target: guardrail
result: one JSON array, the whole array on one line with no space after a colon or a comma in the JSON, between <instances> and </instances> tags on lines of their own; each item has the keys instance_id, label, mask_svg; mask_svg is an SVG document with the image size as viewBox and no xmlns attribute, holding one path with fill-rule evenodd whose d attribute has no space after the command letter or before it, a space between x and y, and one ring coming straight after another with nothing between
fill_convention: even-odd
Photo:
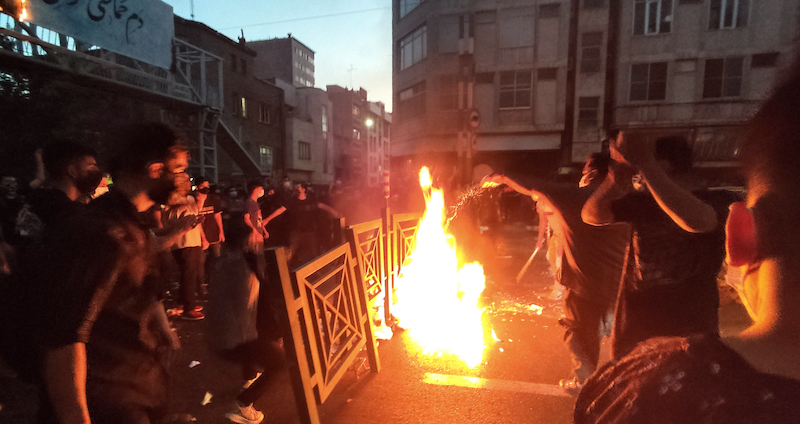
<instances>
[{"instance_id":1,"label":"guardrail","mask_svg":"<svg viewBox=\"0 0 800 424\"><path fill-rule=\"evenodd\" d=\"M340 230L346 234L347 242L341 244L309 262L291 271L283 247L269 249L266 253L270 280L280 284L285 307L279 313L284 335L284 348L287 356L293 389L301 422L305 424L316 424L320 423L317 405L325 401L347 370L358 364L360 352L365 349L370 372L379 372L380 366L374 324L383 322L391 323L392 292L396 281L415 246L420 214L392 214L386 208L381 219L344 227L344 220L339 220Z\"/></svg>"}]
</instances>

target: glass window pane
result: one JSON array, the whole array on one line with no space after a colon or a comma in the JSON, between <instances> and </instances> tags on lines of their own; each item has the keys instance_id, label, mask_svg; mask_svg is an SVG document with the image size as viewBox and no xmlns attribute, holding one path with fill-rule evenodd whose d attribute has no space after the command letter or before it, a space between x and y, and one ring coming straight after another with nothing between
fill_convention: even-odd
<instances>
[{"instance_id":1,"label":"glass window pane","mask_svg":"<svg viewBox=\"0 0 800 424\"><path fill-rule=\"evenodd\" d=\"M633 101L640 101L647 100L647 83L631 83L630 100Z\"/></svg>"},{"instance_id":2,"label":"glass window pane","mask_svg":"<svg viewBox=\"0 0 800 424\"><path fill-rule=\"evenodd\" d=\"M749 9L749 0L738 0L738 10L736 23L736 27L743 27L747 26L748 21Z\"/></svg>"},{"instance_id":3,"label":"glass window pane","mask_svg":"<svg viewBox=\"0 0 800 424\"><path fill-rule=\"evenodd\" d=\"M647 7L648 8L647 15L647 24L646 33L650 34L659 32L657 28L658 22L658 3L650 2L648 0Z\"/></svg>"},{"instance_id":4,"label":"glass window pane","mask_svg":"<svg viewBox=\"0 0 800 424\"><path fill-rule=\"evenodd\" d=\"M646 17L645 11L646 5L644 1L638 1L635 3L634 14L634 34L637 35L644 34L644 28Z\"/></svg>"},{"instance_id":5,"label":"glass window pane","mask_svg":"<svg viewBox=\"0 0 800 424\"><path fill-rule=\"evenodd\" d=\"M648 78L648 64L634 64L631 68L631 82L636 83L647 82Z\"/></svg>"},{"instance_id":6,"label":"glass window pane","mask_svg":"<svg viewBox=\"0 0 800 424\"><path fill-rule=\"evenodd\" d=\"M721 4L722 0L711 0L709 12L709 29L720 29L720 22L721 10L722 6Z\"/></svg>"},{"instance_id":7,"label":"glass window pane","mask_svg":"<svg viewBox=\"0 0 800 424\"><path fill-rule=\"evenodd\" d=\"M518 88L531 88L532 72L530 71L518 71L516 78L516 84Z\"/></svg>"},{"instance_id":8,"label":"glass window pane","mask_svg":"<svg viewBox=\"0 0 800 424\"><path fill-rule=\"evenodd\" d=\"M510 85L513 86L515 81L515 73L513 72L501 72L500 75L500 85L502 86L506 86Z\"/></svg>"},{"instance_id":9,"label":"glass window pane","mask_svg":"<svg viewBox=\"0 0 800 424\"><path fill-rule=\"evenodd\" d=\"M509 108L514 106L514 91L506 91L504 92L500 92L499 103L499 108Z\"/></svg>"},{"instance_id":10,"label":"glass window pane","mask_svg":"<svg viewBox=\"0 0 800 424\"><path fill-rule=\"evenodd\" d=\"M650 75L649 77L650 81L667 81L667 62L660 62L658 63L654 63L650 64Z\"/></svg>"},{"instance_id":11,"label":"glass window pane","mask_svg":"<svg viewBox=\"0 0 800 424\"><path fill-rule=\"evenodd\" d=\"M651 82L649 85L648 100L665 100L666 94L666 81L658 81L656 82Z\"/></svg>"},{"instance_id":12,"label":"glass window pane","mask_svg":"<svg viewBox=\"0 0 800 424\"><path fill-rule=\"evenodd\" d=\"M742 77L743 57L732 57L730 58L726 58L725 61L724 77Z\"/></svg>"},{"instance_id":13,"label":"glass window pane","mask_svg":"<svg viewBox=\"0 0 800 424\"><path fill-rule=\"evenodd\" d=\"M531 90L521 90L516 93L515 104L516 107L529 107L531 99L530 98Z\"/></svg>"},{"instance_id":14,"label":"glass window pane","mask_svg":"<svg viewBox=\"0 0 800 424\"><path fill-rule=\"evenodd\" d=\"M735 4L735 0L723 0L724 4L723 27L728 28L733 27L733 19Z\"/></svg>"},{"instance_id":15,"label":"glass window pane","mask_svg":"<svg viewBox=\"0 0 800 424\"><path fill-rule=\"evenodd\" d=\"M741 78L729 78L731 79L725 78L723 85L723 89L722 96L727 97L736 97L740 95L741 87Z\"/></svg>"}]
</instances>

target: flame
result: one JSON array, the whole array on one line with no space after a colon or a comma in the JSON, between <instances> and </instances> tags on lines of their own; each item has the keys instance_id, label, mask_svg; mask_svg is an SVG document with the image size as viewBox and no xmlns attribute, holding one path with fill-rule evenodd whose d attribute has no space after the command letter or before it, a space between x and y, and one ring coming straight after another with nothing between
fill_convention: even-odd
<instances>
[{"instance_id":1,"label":"flame","mask_svg":"<svg viewBox=\"0 0 800 424\"><path fill-rule=\"evenodd\" d=\"M28 15L26 5L26 0L21 0L21 4L19 16L18 21L22 22L26 21L28 19Z\"/></svg>"},{"instance_id":2,"label":"flame","mask_svg":"<svg viewBox=\"0 0 800 424\"><path fill-rule=\"evenodd\" d=\"M391 311L399 321L399 326L406 329L412 340L422 347L424 353L432 355L454 354L470 367L474 367L482 362L485 345L483 328L481 320L482 310L477 302L486 284L482 266L476 262L459 267L454 238L444 232L445 208L442 190L432 187L430 174L427 168L420 170L420 183L426 202L426 210L421 220L416 237L416 249L410 254L410 262L406 264L395 288L396 303Z\"/></svg>"}]
</instances>

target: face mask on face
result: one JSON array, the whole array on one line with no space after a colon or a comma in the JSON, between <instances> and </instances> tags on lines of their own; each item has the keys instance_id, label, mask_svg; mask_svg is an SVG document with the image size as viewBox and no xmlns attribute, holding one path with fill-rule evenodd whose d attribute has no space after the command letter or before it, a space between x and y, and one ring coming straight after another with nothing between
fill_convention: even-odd
<instances>
[{"instance_id":1,"label":"face mask on face","mask_svg":"<svg viewBox=\"0 0 800 424\"><path fill-rule=\"evenodd\" d=\"M92 193L98 186L102 180L104 175L102 171L98 170L89 170L85 175L75 179L75 185L78 190L83 194Z\"/></svg>"}]
</instances>

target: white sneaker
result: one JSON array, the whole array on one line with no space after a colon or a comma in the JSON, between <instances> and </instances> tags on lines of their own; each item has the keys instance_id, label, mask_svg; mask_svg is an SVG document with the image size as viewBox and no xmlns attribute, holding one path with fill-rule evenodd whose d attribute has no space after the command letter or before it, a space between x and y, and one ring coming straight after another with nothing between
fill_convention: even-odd
<instances>
[{"instance_id":1,"label":"white sneaker","mask_svg":"<svg viewBox=\"0 0 800 424\"><path fill-rule=\"evenodd\" d=\"M243 424L259 424L264 418L264 414L254 408L252 404L245 406L239 406L233 411L226 414L225 417L234 423Z\"/></svg>"}]
</instances>

